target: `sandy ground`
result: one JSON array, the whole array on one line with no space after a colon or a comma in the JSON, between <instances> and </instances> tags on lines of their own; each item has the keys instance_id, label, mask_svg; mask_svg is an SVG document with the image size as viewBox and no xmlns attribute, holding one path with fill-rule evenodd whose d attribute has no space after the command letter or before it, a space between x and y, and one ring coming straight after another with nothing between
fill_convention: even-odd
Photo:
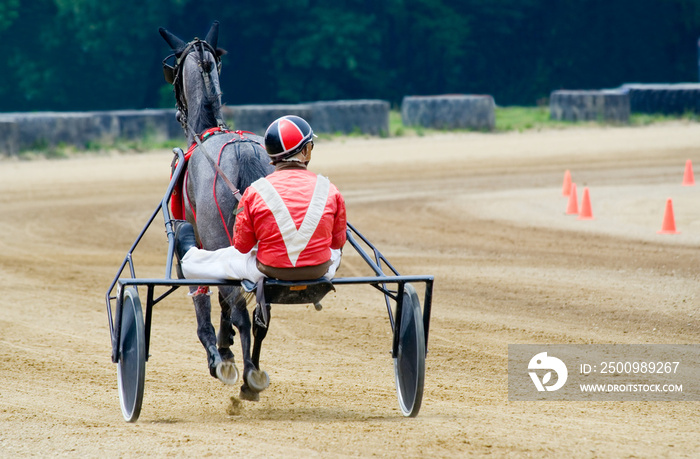
<instances>
[{"instance_id":1,"label":"sandy ground","mask_svg":"<svg viewBox=\"0 0 700 459\"><path fill-rule=\"evenodd\" d=\"M670 457L695 456L700 449L699 402L508 402L507 381L507 344L524 343L697 343L700 337L698 269L700 236L700 186L681 187L686 158L700 163L700 124L678 123L630 128L584 128L505 134L449 134L411 138L319 141L311 168L330 177L346 196L349 218L404 274L432 274L436 278L423 407L417 419L405 419L398 410L390 352L391 333L381 294L369 286L343 286L326 298L321 313L310 306L274 306L272 324L261 359L273 382L258 403L244 402L238 414L228 414L239 389L224 385L208 375L204 351L196 336L194 311L183 288L155 307L142 415L136 424L124 422L120 411L104 296L124 255L166 189L171 154L166 151L25 162L3 160L0 167L0 456L118 457L167 456L340 457L344 456L433 457L483 456ZM163 277L166 241L160 218L134 254L139 277ZM584 221L565 215L567 200L560 195L564 170L569 169L579 189L589 187L595 220ZM667 198L672 198L679 235L659 235ZM340 276L366 275L359 260L347 255Z\"/></svg>"}]
</instances>

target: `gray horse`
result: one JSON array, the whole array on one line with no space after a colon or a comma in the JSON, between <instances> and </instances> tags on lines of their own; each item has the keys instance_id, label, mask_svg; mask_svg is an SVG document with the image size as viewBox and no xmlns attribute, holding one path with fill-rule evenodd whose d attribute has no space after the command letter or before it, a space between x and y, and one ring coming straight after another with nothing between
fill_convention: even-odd
<instances>
[{"instance_id":1,"label":"gray horse","mask_svg":"<svg viewBox=\"0 0 700 459\"><path fill-rule=\"evenodd\" d=\"M232 186L243 192L251 183L273 171L261 137L247 133L233 132L226 129L221 113L221 95L219 83L220 58L226 51L217 48L218 22L214 22L204 41L197 39L187 43L162 27L158 31L172 49L176 65L170 66L164 61L165 79L173 84L178 112L178 119L186 133L189 146L197 143L187 165L185 180L184 203L186 218L194 226L198 241L204 249L213 250L229 246L232 242L235 213L240 196L233 193ZM211 301L206 287L191 287L190 291L194 304L198 326L197 334L206 351L210 373L227 384L234 384L239 379L231 347L235 333L232 326L238 329L244 363L241 399L258 401L260 392L270 384L267 373L260 370L251 358L251 321L244 292L238 287L219 287L219 302L222 309L218 339L211 321Z\"/></svg>"}]
</instances>

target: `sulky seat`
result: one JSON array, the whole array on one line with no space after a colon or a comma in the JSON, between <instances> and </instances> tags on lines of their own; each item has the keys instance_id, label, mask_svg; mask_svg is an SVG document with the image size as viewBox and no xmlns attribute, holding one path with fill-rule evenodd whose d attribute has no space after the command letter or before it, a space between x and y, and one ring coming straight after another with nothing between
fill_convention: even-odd
<instances>
[{"instance_id":1,"label":"sulky seat","mask_svg":"<svg viewBox=\"0 0 700 459\"><path fill-rule=\"evenodd\" d=\"M318 304L328 292L336 290L329 279L323 278L307 281L286 281L270 278L264 279L264 291L266 304Z\"/></svg>"},{"instance_id":2,"label":"sulky seat","mask_svg":"<svg viewBox=\"0 0 700 459\"><path fill-rule=\"evenodd\" d=\"M323 277L313 280L293 281L289 281L272 278L264 278L257 284L247 280L242 281L243 288L248 292L257 291L258 303L273 304L311 304L318 305L328 292L335 291L335 287L328 278Z\"/></svg>"}]
</instances>

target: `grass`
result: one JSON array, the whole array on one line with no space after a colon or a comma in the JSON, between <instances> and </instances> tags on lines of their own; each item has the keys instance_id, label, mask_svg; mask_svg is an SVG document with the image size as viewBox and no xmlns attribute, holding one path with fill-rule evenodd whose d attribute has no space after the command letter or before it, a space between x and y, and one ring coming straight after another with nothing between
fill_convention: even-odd
<instances>
[{"instance_id":1,"label":"grass","mask_svg":"<svg viewBox=\"0 0 700 459\"><path fill-rule=\"evenodd\" d=\"M615 124L602 120L583 122L558 121L551 119L549 108L545 106L532 107L513 106L509 107L496 107L495 113L496 117L496 132L518 131L520 132L531 129L560 128L579 126L588 124L602 126ZM645 126L650 124L682 120L693 122L700 122L700 115L692 112L687 112L681 115L646 114L640 113L631 113L629 122L629 126Z\"/></svg>"},{"instance_id":2,"label":"grass","mask_svg":"<svg viewBox=\"0 0 700 459\"><path fill-rule=\"evenodd\" d=\"M637 126L643 126L657 123L681 120L693 122L700 122L700 114L689 112L685 112L684 114L675 116L671 115L655 114L651 114L633 113L630 117L630 125Z\"/></svg>"},{"instance_id":3,"label":"grass","mask_svg":"<svg viewBox=\"0 0 700 459\"><path fill-rule=\"evenodd\" d=\"M533 107L514 106L510 107L496 107L495 112L495 130L499 132L516 131L522 132L526 130L556 127L564 127L575 124L568 122L555 121L550 118L550 112L548 107L541 106Z\"/></svg>"},{"instance_id":4,"label":"grass","mask_svg":"<svg viewBox=\"0 0 700 459\"><path fill-rule=\"evenodd\" d=\"M575 123L555 121L550 119L549 107L534 107L512 106L510 107L495 107L495 132L522 131L533 129L552 128L561 128L575 125ZM418 126L407 126L402 123L401 114L398 110L391 110L389 122L391 137L398 137L410 135L414 135L421 136L443 132L449 132L445 130L433 129ZM467 132L474 131L478 132L482 130L459 129L448 131L451 132Z\"/></svg>"}]
</instances>

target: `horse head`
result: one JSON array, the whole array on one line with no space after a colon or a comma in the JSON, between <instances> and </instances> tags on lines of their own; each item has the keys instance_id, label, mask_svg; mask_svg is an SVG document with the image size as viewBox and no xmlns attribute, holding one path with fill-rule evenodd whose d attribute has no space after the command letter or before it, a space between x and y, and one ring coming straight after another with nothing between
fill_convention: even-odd
<instances>
[{"instance_id":1,"label":"horse head","mask_svg":"<svg viewBox=\"0 0 700 459\"><path fill-rule=\"evenodd\" d=\"M158 31L174 52L163 60L163 68L165 80L173 85L178 113L178 120L182 125L191 144L194 136L209 128L218 126L225 127L221 112L221 93L219 79L219 75L221 68L221 58L227 51L217 47L218 38L219 22L215 20L203 41L197 37L188 43L162 27Z\"/></svg>"}]
</instances>

